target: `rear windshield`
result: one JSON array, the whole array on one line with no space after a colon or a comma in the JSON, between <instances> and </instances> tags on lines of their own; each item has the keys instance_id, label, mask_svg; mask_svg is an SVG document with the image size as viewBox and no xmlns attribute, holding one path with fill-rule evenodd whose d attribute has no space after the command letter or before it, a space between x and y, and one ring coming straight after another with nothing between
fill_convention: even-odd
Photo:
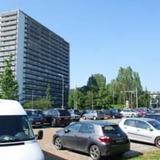
<instances>
[{"instance_id":1,"label":"rear windshield","mask_svg":"<svg viewBox=\"0 0 160 160\"><path fill-rule=\"evenodd\" d=\"M108 126L104 126L103 129L104 134L111 135L120 134L124 134L122 130L120 129L118 125L106 125Z\"/></svg>"},{"instance_id":2,"label":"rear windshield","mask_svg":"<svg viewBox=\"0 0 160 160\"><path fill-rule=\"evenodd\" d=\"M101 111L97 111L98 114L103 114L103 112Z\"/></svg>"},{"instance_id":3,"label":"rear windshield","mask_svg":"<svg viewBox=\"0 0 160 160\"><path fill-rule=\"evenodd\" d=\"M58 110L61 117L62 116L70 116L70 114L68 110Z\"/></svg>"}]
</instances>

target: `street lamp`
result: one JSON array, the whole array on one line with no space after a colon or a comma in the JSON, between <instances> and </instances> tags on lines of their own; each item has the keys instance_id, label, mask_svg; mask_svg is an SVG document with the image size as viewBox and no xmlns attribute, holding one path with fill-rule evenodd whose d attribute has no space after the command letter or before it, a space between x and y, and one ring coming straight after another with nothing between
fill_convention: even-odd
<instances>
[{"instance_id":1,"label":"street lamp","mask_svg":"<svg viewBox=\"0 0 160 160\"><path fill-rule=\"evenodd\" d=\"M61 76L62 80L62 106L61 106L63 110L64 106L64 75L63 74L59 74L57 75Z\"/></svg>"}]
</instances>

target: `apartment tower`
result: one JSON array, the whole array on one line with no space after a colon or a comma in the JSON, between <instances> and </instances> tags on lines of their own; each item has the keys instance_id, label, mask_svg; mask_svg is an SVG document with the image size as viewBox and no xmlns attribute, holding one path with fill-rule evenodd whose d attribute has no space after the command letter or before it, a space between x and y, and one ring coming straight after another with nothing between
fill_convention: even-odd
<instances>
[{"instance_id":1,"label":"apartment tower","mask_svg":"<svg viewBox=\"0 0 160 160\"><path fill-rule=\"evenodd\" d=\"M48 84L51 86L52 94L56 106L58 107L67 105L68 94L69 90L69 80L70 75L69 70L69 43L61 37L26 14L23 11L17 10L13 11L8 11L0 14L0 72L3 72L4 68L4 60L12 54L12 68L19 86L19 99L22 103L29 100L35 100L46 96L46 91Z\"/></svg>"}]
</instances>

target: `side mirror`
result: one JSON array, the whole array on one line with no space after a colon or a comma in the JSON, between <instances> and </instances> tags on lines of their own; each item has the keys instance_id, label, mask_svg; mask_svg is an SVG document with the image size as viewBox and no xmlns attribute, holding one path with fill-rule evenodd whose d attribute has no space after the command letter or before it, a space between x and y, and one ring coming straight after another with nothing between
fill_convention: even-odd
<instances>
[{"instance_id":1,"label":"side mirror","mask_svg":"<svg viewBox=\"0 0 160 160\"><path fill-rule=\"evenodd\" d=\"M148 130L153 131L153 129L151 128Z\"/></svg>"},{"instance_id":2,"label":"side mirror","mask_svg":"<svg viewBox=\"0 0 160 160\"><path fill-rule=\"evenodd\" d=\"M69 133L71 131L69 129L65 128L64 131L65 133Z\"/></svg>"},{"instance_id":3,"label":"side mirror","mask_svg":"<svg viewBox=\"0 0 160 160\"><path fill-rule=\"evenodd\" d=\"M36 135L36 139L39 140L43 139L43 132L44 131L40 130L38 131L38 135Z\"/></svg>"}]
</instances>

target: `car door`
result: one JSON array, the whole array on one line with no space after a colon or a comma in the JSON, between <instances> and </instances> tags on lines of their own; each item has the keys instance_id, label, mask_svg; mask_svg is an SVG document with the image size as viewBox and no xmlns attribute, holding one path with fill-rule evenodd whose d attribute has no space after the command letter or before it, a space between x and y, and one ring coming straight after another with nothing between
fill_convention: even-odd
<instances>
[{"instance_id":1,"label":"car door","mask_svg":"<svg viewBox=\"0 0 160 160\"><path fill-rule=\"evenodd\" d=\"M135 139L136 129L136 120L134 119L126 119L124 122L123 126L122 124L122 129L127 135L129 139L133 139L134 140Z\"/></svg>"},{"instance_id":2,"label":"car door","mask_svg":"<svg viewBox=\"0 0 160 160\"><path fill-rule=\"evenodd\" d=\"M153 130L150 125L146 122L141 120L137 120L136 123L136 135L135 133L136 140L146 142L153 142L152 134Z\"/></svg>"},{"instance_id":3,"label":"car door","mask_svg":"<svg viewBox=\"0 0 160 160\"><path fill-rule=\"evenodd\" d=\"M69 126L64 129L64 134L62 138L63 142L63 146L67 148L76 149L77 144L79 143L77 139L77 133L78 133L81 126L81 125L80 123L77 123L73 124Z\"/></svg>"},{"instance_id":4,"label":"car door","mask_svg":"<svg viewBox=\"0 0 160 160\"><path fill-rule=\"evenodd\" d=\"M79 151L83 151L86 152L89 144L90 144L91 139L93 134L94 134L95 130L94 132L94 126L93 124L85 123L81 125L79 132L76 136L77 136L77 139L79 143L77 144L77 148L79 148Z\"/></svg>"}]
</instances>

